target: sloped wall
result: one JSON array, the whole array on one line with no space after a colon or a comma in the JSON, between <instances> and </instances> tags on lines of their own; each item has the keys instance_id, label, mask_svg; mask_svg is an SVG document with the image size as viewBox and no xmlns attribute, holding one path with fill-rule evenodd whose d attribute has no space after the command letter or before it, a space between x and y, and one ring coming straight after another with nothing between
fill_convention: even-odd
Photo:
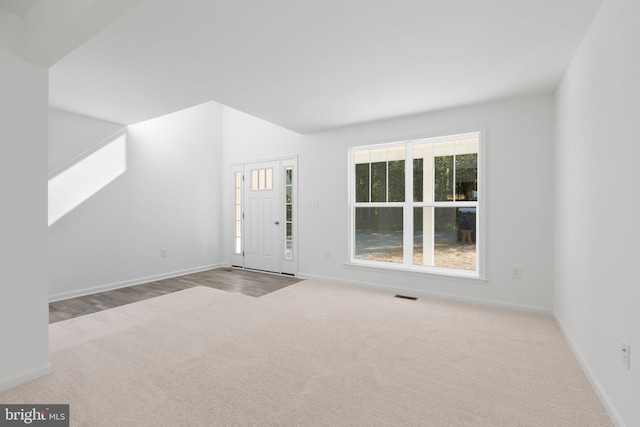
<instances>
[{"instance_id":1,"label":"sloped wall","mask_svg":"<svg viewBox=\"0 0 640 427\"><path fill-rule=\"evenodd\" d=\"M221 228L221 172L222 158L221 105L212 102L131 126L127 129L126 171L49 227L50 281L50 298L60 299L218 266L222 263ZM50 134L52 157L59 163L76 156L91 141L99 141L117 126L86 117L55 112L51 116ZM161 256L161 249L166 249L166 257Z\"/></svg>"}]
</instances>

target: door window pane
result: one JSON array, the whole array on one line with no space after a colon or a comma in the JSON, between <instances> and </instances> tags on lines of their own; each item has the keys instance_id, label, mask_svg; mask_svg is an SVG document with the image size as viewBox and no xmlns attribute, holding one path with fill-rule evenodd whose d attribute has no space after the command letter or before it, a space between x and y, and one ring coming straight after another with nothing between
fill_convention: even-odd
<instances>
[{"instance_id":1,"label":"door window pane","mask_svg":"<svg viewBox=\"0 0 640 427\"><path fill-rule=\"evenodd\" d=\"M285 180L285 230L284 259L287 260L293 260L293 186L293 167L288 166L284 168Z\"/></svg>"},{"instance_id":2,"label":"door window pane","mask_svg":"<svg viewBox=\"0 0 640 427\"><path fill-rule=\"evenodd\" d=\"M259 189L259 185L258 170L255 170L255 169L251 171L251 190L254 191Z\"/></svg>"},{"instance_id":3,"label":"door window pane","mask_svg":"<svg viewBox=\"0 0 640 427\"><path fill-rule=\"evenodd\" d=\"M242 254L242 199L241 195L242 189L242 172L234 172L234 187L235 193L234 208L234 254Z\"/></svg>"},{"instance_id":4,"label":"door window pane","mask_svg":"<svg viewBox=\"0 0 640 427\"><path fill-rule=\"evenodd\" d=\"M266 190L273 190L273 168L263 168L261 169L255 169L251 171L251 191Z\"/></svg>"},{"instance_id":5,"label":"door window pane","mask_svg":"<svg viewBox=\"0 0 640 427\"><path fill-rule=\"evenodd\" d=\"M285 184L288 185L292 185L293 173L293 172L292 168L286 168L285 171Z\"/></svg>"},{"instance_id":6,"label":"door window pane","mask_svg":"<svg viewBox=\"0 0 640 427\"><path fill-rule=\"evenodd\" d=\"M266 168L266 176L265 189L267 190L271 190L273 187L273 170L272 168L268 168L267 170Z\"/></svg>"}]
</instances>

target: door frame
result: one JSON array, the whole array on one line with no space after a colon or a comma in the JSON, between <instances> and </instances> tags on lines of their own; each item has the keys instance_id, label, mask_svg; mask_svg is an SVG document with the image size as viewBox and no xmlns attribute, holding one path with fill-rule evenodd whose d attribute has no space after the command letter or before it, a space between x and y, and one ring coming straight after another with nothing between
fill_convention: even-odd
<instances>
[{"instance_id":1,"label":"door frame","mask_svg":"<svg viewBox=\"0 0 640 427\"><path fill-rule=\"evenodd\" d=\"M248 177L244 176L245 167L264 162L277 162L280 176L280 184L278 189L280 201L278 211L278 220L281 225L279 235L279 257L279 270L273 273L294 275L298 274L298 187L298 155L292 156L255 160L232 164L231 171L231 188L232 192L230 213L230 222L226 225L232 232L231 243L228 248L231 254L231 266L245 268L244 251L247 239L244 216L246 203L245 196L245 186L249 184ZM291 259L285 259L285 247L287 227L285 204L286 200L285 186L286 186L285 168L292 168L293 172L291 193L292 197L292 244ZM241 198L240 203L241 219L240 234L241 244L238 252L236 245L236 213L237 199L236 176L239 172L242 177L240 191Z\"/></svg>"}]
</instances>

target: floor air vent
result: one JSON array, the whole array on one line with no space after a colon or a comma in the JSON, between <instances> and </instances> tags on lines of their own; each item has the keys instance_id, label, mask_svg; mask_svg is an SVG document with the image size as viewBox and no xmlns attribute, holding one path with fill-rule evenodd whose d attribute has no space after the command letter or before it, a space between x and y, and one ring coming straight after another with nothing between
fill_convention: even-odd
<instances>
[{"instance_id":1,"label":"floor air vent","mask_svg":"<svg viewBox=\"0 0 640 427\"><path fill-rule=\"evenodd\" d=\"M418 299L417 297L408 296L404 295L395 295L395 298L405 299L410 300L414 300L414 301Z\"/></svg>"}]
</instances>

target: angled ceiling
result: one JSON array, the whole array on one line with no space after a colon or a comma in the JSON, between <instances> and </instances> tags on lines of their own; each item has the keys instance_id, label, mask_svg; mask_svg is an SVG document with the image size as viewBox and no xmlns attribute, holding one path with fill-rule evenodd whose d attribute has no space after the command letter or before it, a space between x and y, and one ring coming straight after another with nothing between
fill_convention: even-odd
<instances>
[{"instance_id":1,"label":"angled ceiling","mask_svg":"<svg viewBox=\"0 0 640 427\"><path fill-rule=\"evenodd\" d=\"M33 7L37 0L0 0L0 9L3 9L15 15L22 17L26 15L29 10Z\"/></svg>"},{"instance_id":2,"label":"angled ceiling","mask_svg":"<svg viewBox=\"0 0 640 427\"><path fill-rule=\"evenodd\" d=\"M50 68L50 102L53 107L127 125L213 100L293 130L306 133L399 116L409 115L499 99L554 91L596 12L602 0L397 0L326 0L322 1L288 0L265 1L257 0L144 0Z\"/></svg>"}]
</instances>

